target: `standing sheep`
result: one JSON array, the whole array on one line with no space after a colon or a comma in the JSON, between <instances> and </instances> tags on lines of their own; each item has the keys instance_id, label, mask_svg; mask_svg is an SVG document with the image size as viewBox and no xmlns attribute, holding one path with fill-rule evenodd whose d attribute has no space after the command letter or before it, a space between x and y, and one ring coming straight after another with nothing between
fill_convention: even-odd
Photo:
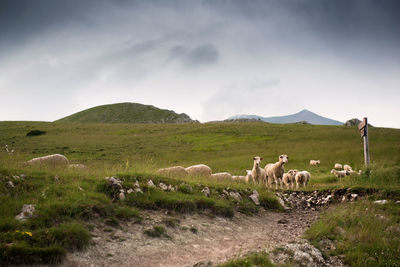
<instances>
[{"instance_id":1,"label":"standing sheep","mask_svg":"<svg viewBox=\"0 0 400 267\"><path fill-rule=\"evenodd\" d=\"M310 165L313 166L318 166L320 164L320 160L310 160Z\"/></svg>"},{"instance_id":2,"label":"standing sheep","mask_svg":"<svg viewBox=\"0 0 400 267\"><path fill-rule=\"evenodd\" d=\"M266 174L265 170L260 167L261 160L263 160L264 159L258 156L257 156L253 158L253 160L254 162L251 175L252 175L252 179L254 183L265 183L266 181Z\"/></svg>"},{"instance_id":3,"label":"standing sheep","mask_svg":"<svg viewBox=\"0 0 400 267\"><path fill-rule=\"evenodd\" d=\"M344 170L342 171L338 171L334 169L332 169L331 172L333 174L338 178L341 178L346 176L350 174L349 172Z\"/></svg>"},{"instance_id":4,"label":"standing sheep","mask_svg":"<svg viewBox=\"0 0 400 267\"><path fill-rule=\"evenodd\" d=\"M279 161L273 164L268 164L265 166L265 170L268 181L267 180L268 186L272 186L274 182L276 186L276 189L278 189L278 184L281 188L282 179L284 172L284 164L288 162L288 156L285 154L279 156Z\"/></svg>"},{"instance_id":5,"label":"standing sheep","mask_svg":"<svg viewBox=\"0 0 400 267\"><path fill-rule=\"evenodd\" d=\"M342 165L343 164L335 163L334 168L335 169L342 169L343 168Z\"/></svg>"},{"instance_id":6,"label":"standing sheep","mask_svg":"<svg viewBox=\"0 0 400 267\"><path fill-rule=\"evenodd\" d=\"M298 171L299 170L290 170L286 173L284 173L282 180L283 185L285 185L289 190L289 186L293 188L293 186L295 182L295 177Z\"/></svg>"},{"instance_id":7,"label":"standing sheep","mask_svg":"<svg viewBox=\"0 0 400 267\"><path fill-rule=\"evenodd\" d=\"M211 176L212 172L211 168L209 166L202 164L198 164L200 165L195 165L188 167L185 169L188 174L188 175L193 176L200 176L207 177Z\"/></svg>"},{"instance_id":8,"label":"standing sheep","mask_svg":"<svg viewBox=\"0 0 400 267\"><path fill-rule=\"evenodd\" d=\"M295 177L296 187L298 189L300 185L304 185L302 186L305 187L307 186L309 181L311 177L310 173L307 171L301 171L297 173Z\"/></svg>"}]
</instances>

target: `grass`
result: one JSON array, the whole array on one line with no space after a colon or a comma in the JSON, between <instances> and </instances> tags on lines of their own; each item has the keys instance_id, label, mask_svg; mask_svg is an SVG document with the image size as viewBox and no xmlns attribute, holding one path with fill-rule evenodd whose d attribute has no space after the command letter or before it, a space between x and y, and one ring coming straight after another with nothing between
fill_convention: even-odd
<instances>
[{"instance_id":1,"label":"grass","mask_svg":"<svg viewBox=\"0 0 400 267\"><path fill-rule=\"evenodd\" d=\"M246 198L255 189L259 192L261 208L278 211L282 209L273 193L261 187L236 181L211 179L198 177L168 178L155 175L158 168L176 165L187 166L201 163L209 165L214 172L227 171L235 175L245 175L245 170L253 168L252 158L257 155L264 157L264 163L276 161L279 154L289 154L290 160L285 169L309 170L312 176L308 190L349 187L370 190L384 196L397 197L400 191L400 129L370 128L371 173L364 172L363 176L353 176L338 180L329 172L335 162L350 164L355 169L362 169L363 163L362 142L356 127L302 125L298 124L286 125L259 123L153 124L127 124L20 122L0 122L0 265L23 263L55 263L61 261L67 251L84 248L90 239L90 221L100 221L115 228L124 220L141 221L140 209L165 209L183 213L198 212L219 216L233 217L236 211L250 215L257 213L259 208ZM84 163L88 168L81 170L27 166L21 163L32 158L57 153L66 155L71 163ZM110 189L104 177L116 176L123 180L125 189L131 188L137 179L145 193L126 195L125 201L119 201L115 196L117 192ZM35 217L22 223L14 219L24 204L36 204ZM161 182L178 187L177 191L167 192L147 187L147 181L151 179L157 185ZM222 191L229 188L242 194L243 200L237 203L228 197L223 197ZM320 167L309 167L309 159L320 159ZM200 191L206 186L211 189L211 197L205 197ZM30 132L39 129L47 134L26 136ZM16 234L15 230L32 233L32 236ZM4 149L7 144L9 151L15 151L11 154ZM6 184L11 180L15 187Z\"/></svg>"},{"instance_id":2,"label":"grass","mask_svg":"<svg viewBox=\"0 0 400 267\"><path fill-rule=\"evenodd\" d=\"M168 234L167 233L166 229L162 226L153 226L153 228L152 229L148 229L144 231L145 234L151 237L159 237L157 238L163 237L170 238Z\"/></svg>"},{"instance_id":3,"label":"grass","mask_svg":"<svg viewBox=\"0 0 400 267\"><path fill-rule=\"evenodd\" d=\"M231 260L223 264L217 266L220 267L271 267L276 265L272 264L267 253L261 252L259 253L254 253L250 254L238 259Z\"/></svg>"},{"instance_id":4,"label":"grass","mask_svg":"<svg viewBox=\"0 0 400 267\"><path fill-rule=\"evenodd\" d=\"M311 226L311 227L306 233L306 237L312 241L314 245L324 251L324 241L331 240L335 245L336 249L327 253L334 255L344 255L344 259L345 263L351 266L400 266L400 256L399 252L400 244L400 205L391 201L387 204L383 205L374 204L371 200L363 200L358 202L332 207L322 216L321 220Z\"/></svg>"}]
</instances>

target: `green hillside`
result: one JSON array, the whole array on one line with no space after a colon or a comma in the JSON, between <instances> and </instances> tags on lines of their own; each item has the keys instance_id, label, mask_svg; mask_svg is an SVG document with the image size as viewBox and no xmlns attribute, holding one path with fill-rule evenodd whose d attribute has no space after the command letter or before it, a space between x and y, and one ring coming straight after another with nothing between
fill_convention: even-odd
<instances>
[{"instance_id":1,"label":"green hillside","mask_svg":"<svg viewBox=\"0 0 400 267\"><path fill-rule=\"evenodd\" d=\"M262 209L277 211L282 209L273 191L262 186L236 181L196 177L172 178L163 177L156 174L158 168L176 165L187 166L203 163L209 165L214 172L227 171L235 175L245 175L245 170L252 168L254 155L264 156L263 164L277 161L279 155L285 153L290 157L285 169L309 170L312 179L306 190L342 189L351 187L355 190L367 190L382 193L386 198L394 194L397 198L389 205L396 206L391 217L399 225L398 206L394 201L400 199L400 129L370 128L370 147L372 170L370 176L363 167L363 149L362 142L357 127L308 125L304 124L268 124L259 122L188 124L167 123L163 124L30 122L0 122L0 265L27 264L55 264L61 262L67 252L82 249L90 245L91 232L96 225L104 225L104 232L117 228L125 219L139 223L146 210L170 210L174 213L191 213L196 212L219 216L231 217L238 213L255 214ZM345 208L345 213L340 210L342 206L332 214L339 216L322 218L337 223L325 228L326 223L318 223L310 230L309 239L315 242L331 235L331 229L348 226L341 242L341 251L351 251L346 246L358 244L360 259L367 251L381 255L382 248L386 249L384 235L376 236L373 243L384 244L372 248L363 246L375 232L372 226L367 238L363 227L361 235L349 235L358 224L348 220L348 209L355 207L362 211L366 210L365 204ZM86 164L86 169L54 168L43 166L27 166L24 161L37 157L57 153L63 154L73 163ZM114 198L120 191L111 188L105 177L116 176L124 182L125 190L138 182L145 193L126 195L125 201ZM245 196L240 202L220 196L226 188L240 192L243 196L255 189L260 193L260 206L256 206ZM365 174L350 176L339 180L330 173L335 162L351 165L355 170L363 169ZM17 221L15 216L20 213L24 204L35 204L35 216L25 221ZM176 191L168 192L147 186L150 179L158 186L160 182L177 187ZM389 254L395 256L399 245L395 239ZM321 163L319 167L309 166L309 159L319 159ZM381 224L375 216L370 216L367 222L371 225ZM212 194L206 198L201 191L206 185ZM364 215L360 212L352 210L354 219ZM42 131L41 135L26 135L33 131ZM350 263L353 254L346 256L346 261ZM381 227L382 233L387 233L386 228ZM364 264L349 264L355 266L367 266Z\"/></svg>"},{"instance_id":2,"label":"green hillside","mask_svg":"<svg viewBox=\"0 0 400 267\"><path fill-rule=\"evenodd\" d=\"M103 105L84 110L56 121L59 122L82 122L105 123L181 123L194 122L189 116L183 113L178 114L170 110L160 109L150 105L146 105L135 103L116 103L118 104Z\"/></svg>"}]
</instances>

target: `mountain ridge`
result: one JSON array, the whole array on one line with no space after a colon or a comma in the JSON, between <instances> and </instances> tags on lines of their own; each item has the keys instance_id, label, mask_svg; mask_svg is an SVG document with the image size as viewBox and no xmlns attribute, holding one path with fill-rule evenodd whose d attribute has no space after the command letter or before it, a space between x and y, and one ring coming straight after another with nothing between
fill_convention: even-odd
<instances>
[{"instance_id":1,"label":"mountain ridge","mask_svg":"<svg viewBox=\"0 0 400 267\"><path fill-rule=\"evenodd\" d=\"M343 122L324 117L317 114L306 109L304 109L299 112L294 114L283 116L264 117L256 115L249 115L245 114L232 116L227 119L227 120L250 119L260 120L265 122L274 123L292 123L305 122L316 125L343 125Z\"/></svg>"}]
</instances>

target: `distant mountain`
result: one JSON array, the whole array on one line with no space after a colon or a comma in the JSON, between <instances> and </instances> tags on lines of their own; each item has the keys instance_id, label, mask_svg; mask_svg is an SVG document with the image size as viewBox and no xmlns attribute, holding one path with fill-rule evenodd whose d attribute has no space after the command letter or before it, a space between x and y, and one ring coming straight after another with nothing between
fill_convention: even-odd
<instances>
[{"instance_id":1,"label":"distant mountain","mask_svg":"<svg viewBox=\"0 0 400 267\"><path fill-rule=\"evenodd\" d=\"M178 114L173 111L164 109L160 109L150 105L146 105L135 103L116 103L118 104L103 105L84 110L58 120L55 122L83 122L106 123L183 123L198 122L193 120L187 115L183 113Z\"/></svg>"},{"instance_id":2,"label":"distant mountain","mask_svg":"<svg viewBox=\"0 0 400 267\"><path fill-rule=\"evenodd\" d=\"M286 123L307 123L317 125L343 125L343 123L339 121L323 117L308 110L306 109L294 114L285 116L267 117L263 117L255 115L238 115L230 117L226 120L250 119L260 120L265 122L285 124Z\"/></svg>"}]
</instances>

